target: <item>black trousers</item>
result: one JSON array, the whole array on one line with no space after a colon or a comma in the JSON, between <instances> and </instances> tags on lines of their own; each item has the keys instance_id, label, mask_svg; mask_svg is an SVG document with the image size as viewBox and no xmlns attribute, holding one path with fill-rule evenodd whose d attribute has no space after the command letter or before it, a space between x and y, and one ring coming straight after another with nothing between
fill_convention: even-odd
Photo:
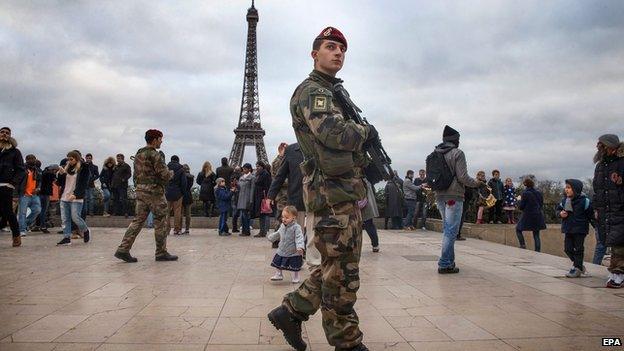
<instances>
[{"instance_id":1,"label":"black trousers","mask_svg":"<svg viewBox=\"0 0 624 351\"><path fill-rule=\"evenodd\" d=\"M17 237L20 236L19 226L17 218L15 213L13 210L13 189L8 187L0 187L0 214L3 219L7 221L11 229L13 237Z\"/></svg>"},{"instance_id":2,"label":"black trousers","mask_svg":"<svg viewBox=\"0 0 624 351\"><path fill-rule=\"evenodd\" d=\"M500 222L502 218L503 202L503 200L497 200L494 206L489 209L489 218L488 218L492 223L496 223L498 221Z\"/></svg>"},{"instance_id":3,"label":"black trousers","mask_svg":"<svg viewBox=\"0 0 624 351\"><path fill-rule=\"evenodd\" d=\"M540 231L538 230L532 232L533 234L535 250L536 252L540 252L541 248ZM521 231L516 230L516 234L521 248L526 248L526 245L524 237Z\"/></svg>"},{"instance_id":4,"label":"black trousers","mask_svg":"<svg viewBox=\"0 0 624 351\"><path fill-rule=\"evenodd\" d=\"M587 234L572 234L566 233L565 236L564 250L566 254L570 259L573 263L574 267L582 270L583 265L584 253L584 241Z\"/></svg>"},{"instance_id":5,"label":"black trousers","mask_svg":"<svg viewBox=\"0 0 624 351\"><path fill-rule=\"evenodd\" d=\"M115 215L128 215L127 206L127 188L115 188L113 189L114 195L114 205Z\"/></svg>"},{"instance_id":6,"label":"black trousers","mask_svg":"<svg viewBox=\"0 0 624 351\"><path fill-rule=\"evenodd\" d=\"M363 222L363 228L367 233L370 237L372 246L375 247L379 246L379 243L377 230L376 226L375 226L372 218Z\"/></svg>"}]
</instances>

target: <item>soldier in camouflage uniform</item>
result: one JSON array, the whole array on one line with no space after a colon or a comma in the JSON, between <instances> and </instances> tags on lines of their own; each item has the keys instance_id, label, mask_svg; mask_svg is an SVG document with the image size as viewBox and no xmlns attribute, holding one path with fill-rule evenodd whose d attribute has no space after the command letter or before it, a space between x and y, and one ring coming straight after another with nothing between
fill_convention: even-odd
<instances>
[{"instance_id":1,"label":"soldier in camouflage uniform","mask_svg":"<svg viewBox=\"0 0 624 351\"><path fill-rule=\"evenodd\" d=\"M165 221L167 209L167 204L164 194L165 186L171 177L171 173L167 167L164 154L158 150L162 142L163 132L151 129L145 133L146 146L138 150L134 158L134 183L136 187L136 213L134 219L128 228L115 254L116 257L127 262L137 262L136 258L131 256L129 252L151 210L154 216L154 224L156 248L155 257L156 261L174 261L179 258L166 252L166 240L167 234Z\"/></svg>"},{"instance_id":2,"label":"soldier in camouflage uniform","mask_svg":"<svg viewBox=\"0 0 624 351\"><path fill-rule=\"evenodd\" d=\"M364 143L377 135L374 128L357 124L343 115L341 107L333 96L333 85L342 81L334 76L341 69L347 45L346 38L336 29L328 26L314 41L312 54L315 68L306 80L297 87L291 99L290 107L294 130L305 160L302 164L304 200L307 212L313 212L314 243L322 255L321 266L315 269L297 290L285 296L282 305L269 313L268 317L275 327L282 330L288 343L297 350L306 350L306 345L301 336L301 323L321 309L323 325L328 342L338 350L368 350L362 343L362 334L354 307L359 286L359 267L362 239L362 216L356 202L366 197L366 188L362 180L362 167L366 165L362 148Z\"/></svg>"}]
</instances>

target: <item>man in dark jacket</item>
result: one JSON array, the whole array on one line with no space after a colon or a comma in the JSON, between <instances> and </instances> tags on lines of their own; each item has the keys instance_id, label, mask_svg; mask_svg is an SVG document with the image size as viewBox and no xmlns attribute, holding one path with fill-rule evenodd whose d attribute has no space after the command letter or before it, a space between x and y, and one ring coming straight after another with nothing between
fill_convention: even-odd
<instances>
[{"instance_id":1,"label":"man in dark jacket","mask_svg":"<svg viewBox=\"0 0 624 351\"><path fill-rule=\"evenodd\" d=\"M93 157L91 153L87 153L85 157L85 165L89 168L90 172L90 177L88 185L86 197L85 196L86 203L83 210L87 212L91 217L93 215L95 202L95 181L99 179L100 175L98 166L93 163Z\"/></svg>"},{"instance_id":2,"label":"man in dark jacket","mask_svg":"<svg viewBox=\"0 0 624 351\"><path fill-rule=\"evenodd\" d=\"M26 156L26 176L22 178L21 184L17 187L17 191L19 198L19 217L20 235L25 236L28 229L35 221L41 210L41 203L38 195L41 185L41 173L39 169L36 165L36 159L35 155L30 154ZM29 208L31 211L27 218L26 214Z\"/></svg>"},{"instance_id":3,"label":"man in dark jacket","mask_svg":"<svg viewBox=\"0 0 624 351\"><path fill-rule=\"evenodd\" d=\"M234 169L228 165L228 160L225 156L221 160L221 166L217 168L216 173L217 178L222 178L228 183L230 182L234 171Z\"/></svg>"},{"instance_id":4,"label":"man in dark jacket","mask_svg":"<svg viewBox=\"0 0 624 351\"><path fill-rule=\"evenodd\" d=\"M165 194L168 204L168 215L173 211L174 215L174 235L181 235L182 221L183 198L187 185L187 181L186 174L183 167L180 163L179 157L177 155L173 155L169 164L167 165L169 170L173 172L173 176L166 186ZM167 234L171 227L169 217L167 217Z\"/></svg>"},{"instance_id":5,"label":"man in dark jacket","mask_svg":"<svg viewBox=\"0 0 624 351\"><path fill-rule=\"evenodd\" d=\"M492 223L501 223L503 199L504 191L504 185L500 178L500 170L492 170L492 177L487 184L492 190L492 195L496 198L496 202L494 206L489 209L489 221Z\"/></svg>"},{"instance_id":6,"label":"man in dark jacket","mask_svg":"<svg viewBox=\"0 0 624 351\"><path fill-rule=\"evenodd\" d=\"M125 158L123 154L116 154L117 164L114 169L111 181L111 186L114 196L115 215L123 215L128 218L127 201L128 181L132 175L132 171L129 165L125 162Z\"/></svg>"},{"instance_id":7,"label":"man in dark jacket","mask_svg":"<svg viewBox=\"0 0 624 351\"><path fill-rule=\"evenodd\" d=\"M435 191L437 207L443 220L443 227L444 229L441 254L438 264L438 273L443 274L454 273L458 273L459 271L455 264L454 243L457 236L462 215L466 187L484 187L486 184L474 179L468 175L465 154L459 148L460 133L447 125L444 129L443 134L443 142L435 148L435 152L443 154L446 163L453 177L451 184L447 189L440 189Z\"/></svg>"},{"instance_id":8,"label":"man in dark jacket","mask_svg":"<svg viewBox=\"0 0 624 351\"><path fill-rule=\"evenodd\" d=\"M13 209L13 192L17 186L21 184L22 180L25 176L25 167L21 152L17 148L17 141L11 137L11 129L3 126L0 130L0 213L2 217L8 221L12 232L13 242L13 247L21 246L21 241L18 221Z\"/></svg>"},{"instance_id":9,"label":"man in dark jacket","mask_svg":"<svg viewBox=\"0 0 624 351\"><path fill-rule=\"evenodd\" d=\"M419 177L414 180L413 184L421 188L417 192L417 196L416 209L414 217L414 224L417 229L418 227L418 218L422 219L421 220L421 225L420 227L424 230L426 230L426 222L428 205L427 204L426 194L424 190L427 187L426 170L420 168L419 173Z\"/></svg>"},{"instance_id":10,"label":"man in dark jacket","mask_svg":"<svg viewBox=\"0 0 624 351\"><path fill-rule=\"evenodd\" d=\"M276 172L275 178L273 178L268 194L269 198L275 201L277 195L284 182L287 181L287 204L295 206L297 210L305 213L305 206L303 200L302 181L303 177L299 166L303 161L303 155L297 142L286 147L282 164Z\"/></svg>"},{"instance_id":11,"label":"man in dark jacket","mask_svg":"<svg viewBox=\"0 0 624 351\"><path fill-rule=\"evenodd\" d=\"M47 224L48 210L50 201L50 197L53 193L53 184L56 179L56 174L59 169L59 166L55 164L47 166L42 173L42 177L41 188L39 194L41 205L41 212L39 216L39 224L40 230L44 233L49 233Z\"/></svg>"},{"instance_id":12,"label":"man in dark jacket","mask_svg":"<svg viewBox=\"0 0 624 351\"><path fill-rule=\"evenodd\" d=\"M610 274L607 283L607 288L621 288L624 282L624 153L624 143L620 142L619 137L613 134L605 134L600 137L597 144L597 152L593 159L596 164L593 182L594 194L593 202L596 212L595 216L597 220L600 240L605 242L607 246L611 247L611 256L609 270Z\"/></svg>"}]
</instances>

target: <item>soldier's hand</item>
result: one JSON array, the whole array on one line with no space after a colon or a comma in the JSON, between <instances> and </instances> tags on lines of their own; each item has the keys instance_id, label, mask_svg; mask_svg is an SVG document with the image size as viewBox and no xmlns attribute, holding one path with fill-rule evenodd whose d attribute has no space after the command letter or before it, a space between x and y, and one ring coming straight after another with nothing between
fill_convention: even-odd
<instances>
[{"instance_id":1,"label":"soldier's hand","mask_svg":"<svg viewBox=\"0 0 624 351\"><path fill-rule=\"evenodd\" d=\"M369 129L369 132L368 137L366 141L369 142L369 141L378 139L379 135L376 129L373 125L368 125Z\"/></svg>"}]
</instances>

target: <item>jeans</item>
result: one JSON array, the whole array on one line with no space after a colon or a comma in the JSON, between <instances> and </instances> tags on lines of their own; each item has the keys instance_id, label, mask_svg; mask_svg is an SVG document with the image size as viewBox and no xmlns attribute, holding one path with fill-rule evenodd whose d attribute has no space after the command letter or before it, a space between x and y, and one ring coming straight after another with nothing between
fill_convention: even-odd
<instances>
[{"instance_id":1,"label":"jeans","mask_svg":"<svg viewBox=\"0 0 624 351\"><path fill-rule=\"evenodd\" d=\"M581 270L582 270L583 266L584 250L584 242L586 234L575 234L565 233L564 246L564 250L566 254L570 259L573 263L573 266Z\"/></svg>"},{"instance_id":2,"label":"jeans","mask_svg":"<svg viewBox=\"0 0 624 351\"><path fill-rule=\"evenodd\" d=\"M106 188L102 188L103 202L103 213L105 214L109 214L109 213L111 194L110 190Z\"/></svg>"},{"instance_id":3,"label":"jeans","mask_svg":"<svg viewBox=\"0 0 624 351\"><path fill-rule=\"evenodd\" d=\"M250 233L250 217L249 210L239 210L240 214L241 222L241 230L243 234L247 234Z\"/></svg>"},{"instance_id":4,"label":"jeans","mask_svg":"<svg viewBox=\"0 0 624 351\"><path fill-rule=\"evenodd\" d=\"M267 234L270 228L270 219L271 215L267 214L261 214L259 218L260 233Z\"/></svg>"},{"instance_id":5,"label":"jeans","mask_svg":"<svg viewBox=\"0 0 624 351\"><path fill-rule=\"evenodd\" d=\"M29 226L34 223L36 219L39 215L41 211L41 203L38 195L28 196L24 195L19 198L19 227L21 232L26 232ZM26 215L29 207L31 211L27 217Z\"/></svg>"},{"instance_id":6,"label":"jeans","mask_svg":"<svg viewBox=\"0 0 624 351\"><path fill-rule=\"evenodd\" d=\"M426 227L427 207L427 203L423 201L418 201L416 204L416 208L415 215L416 219L415 220L415 224L418 228L417 223L417 219L419 218L421 219L421 223L420 227Z\"/></svg>"},{"instance_id":7,"label":"jeans","mask_svg":"<svg viewBox=\"0 0 624 351\"><path fill-rule=\"evenodd\" d=\"M604 257L606 255L607 247L605 244L604 240L601 240L600 235L598 231L598 225L595 230L596 242L596 244L593 258L592 263L594 264L601 265Z\"/></svg>"},{"instance_id":8,"label":"jeans","mask_svg":"<svg viewBox=\"0 0 624 351\"><path fill-rule=\"evenodd\" d=\"M83 233L88 230L87 226L81 216L83 206L83 202L73 202L61 201L61 217L63 224L63 233L65 238L70 238L72 230L72 221L77 225L80 232Z\"/></svg>"},{"instance_id":9,"label":"jeans","mask_svg":"<svg viewBox=\"0 0 624 351\"><path fill-rule=\"evenodd\" d=\"M535 247L535 252L540 252L541 250L540 231L538 229L537 231L533 231L533 235ZM522 232L517 230L516 233L519 243L521 248L526 248L524 237L522 233Z\"/></svg>"},{"instance_id":10,"label":"jeans","mask_svg":"<svg viewBox=\"0 0 624 351\"><path fill-rule=\"evenodd\" d=\"M93 188L88 187L85 191L84 203L83 207L85 207L88 214L89 215L93 215L94 209L95 195L94 197L95 189Z\"/></svg>"},{"instance_id":11,"label":"jeans","mask_svg":"<svg viewBox=\"0 0 624 351\"><path fill-rule=\"evenodd\" d=\"M9 187L3 186L0 189L0 215L2 216L3 222L6 220L11 228L12 234L13 237L17 237L20 235L19 224L17 218L13 209L13 189Z\"/></svg>"},{"instance_id":12,"label":"jeans","mask_svg":"<svg viewBox=\"0 0 624 351\"><path fill-rule=\"evenodd\" d=\"M228 212L226 211L222 211L221 213L220 211L219 223L219 227L218 229L219 233L224 233L228 232L229 229L227 225Z\"/></svg>"},{"instance_id":13,"label":"jeans","mask_svg":"<svg viewBox=\"0 0 624 351\"><path fill-rule=\"evenodd\" d=\"M39 215L39 227L42 229L47 229L47 216L50 202L49 198L51 197L48 195L39 195L41 207L41 211Z\"/></svg>"},{"instance_id":14,"label":"jeans","mask_svg":"<svg viewBox=\"0 0 624 351\"><path fill-rule=\"evenodd\" d=\"M374 247L378 247L379 245L377 230L375 226L372 218L363 222L363 228L367 233L370 238L372 246Z\"/></svg>"},{"instance_id":15,"label":"jeans","mask_svg":"<svg viewBox=\"0 0 624 351\"><path fill-rule=\"evenodd\" d=\"M443 235L441 256L437 265L441 268L451 268L455 266L455 262L454 245L460 224L463 211L463 200L459 199L455 200L443 201L437 200L437 206L443 220Z\"/></svg>"},{"instance_id":16,"label":"jeans","mask_svg":"<svg viewBox=\"0 0 624 351\"><path fill-rule=\"evenodd\" d=\"M414 217L416 206L416 200L414 199L407 199L406 198L405 203L407 210L407 214L403 224L406 227L413 227L414 225Z\"/></svg>"}]
</instances>

